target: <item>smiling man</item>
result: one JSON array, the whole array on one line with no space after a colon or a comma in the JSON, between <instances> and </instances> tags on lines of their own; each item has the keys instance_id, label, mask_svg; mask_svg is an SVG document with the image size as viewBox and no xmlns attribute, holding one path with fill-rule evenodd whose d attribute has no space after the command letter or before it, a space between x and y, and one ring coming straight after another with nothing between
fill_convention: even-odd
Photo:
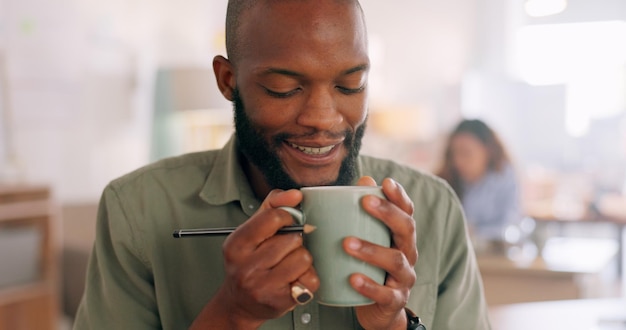
<instances>
[{"instance_id":1,"label":"smiling man","mask_svg":"<svg viewBox=\"0 0 626 330\"><path fill-rule=\"evenodd\" d=\"M352 0L230 0L225 25L228 57L216 56L212 64L221 93L233 102L236 133L223 149L190 154L160 161L113 181L103 192L98 218L97 237L88 270L86 290L75 323L75 329L424 329L490 329L479 275L457 198L440 179L385 160L359 155L367 117L367 88L369 64L365 23L359 2ZM342 245L348 255L386 270L387 275L383 286L362 275L353 273L348 282L355 290L375 302L371 305L348 308L323 306L310 299L320 285L311 255L303 245L301 234L276 235L279 229L294 222L288 213L277 207L298 205L302 199L299 187L322 185L373 185L380 183L387 198L363 197L363 208L390 228L393 244L387 248L349 236ZM235 226L239 227L227 237L175 240L170 235L175 229ZM423 326L413 315L420 315Z\"/></svg>"},{"instance_id":2,"label":"smiling man","mask_svg":"<svg viewBox=\"0 0 626 330\"><path fill-rule=\"evenodd\" d=\"M267 183L262 195L266 195L270 188L277 187L284 189L310 185L351 183L355 177L354 168L364 130L367 108L367 77L369 66L364 22L360 11L355 10L355 3L350 4L352 11L336 11L337 4L314 4L310 11L306 11L302 2L281 2L282 12L279 19L267 19L277 16L276 10L280 2L274 1L243 10L248 4L240 0L241 4L231 4L231 14L227 23L227 49L231 60L217 57L214 62L220 88L225 97L234 101L236 130L243 153L253 165L251 171L262 173Z\"/></svg>"}]
</instances>

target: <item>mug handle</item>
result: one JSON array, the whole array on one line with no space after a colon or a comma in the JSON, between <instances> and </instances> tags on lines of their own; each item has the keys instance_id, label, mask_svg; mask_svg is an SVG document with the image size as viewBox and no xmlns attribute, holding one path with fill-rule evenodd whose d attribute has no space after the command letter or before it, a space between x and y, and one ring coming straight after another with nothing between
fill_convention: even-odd
<instances>
[{"instance_id":1,"label":"mug handle","mask_svg":"<svg viewBox=\"0 0 626 330\"><path fill-rule=\"evenodd\" d=\"M305 216L302 211L299 210L294 208L285 206L278 207L288 212L299 225L303 225L305 222Z\"/></svg>"}]
</instances>

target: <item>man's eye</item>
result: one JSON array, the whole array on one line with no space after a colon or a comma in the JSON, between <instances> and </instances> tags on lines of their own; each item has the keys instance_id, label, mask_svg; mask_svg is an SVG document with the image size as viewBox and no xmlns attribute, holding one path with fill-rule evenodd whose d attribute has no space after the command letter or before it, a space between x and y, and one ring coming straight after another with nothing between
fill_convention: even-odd
<instances>
[{"instance_id":1,"label":"man's eye","mask_svg":"<svg viewBox=\"0 0 626 330\"><path fill-rule=\"evenodd\" d=\"M347 95L357 94L362 92L364 91L366 86L364 85L362 86L354 89L338 86L337 85L337 89L341 91L343 93Z\"/></svg>"},{"instance_id":2,"label":"man's eye","mask_svg":"<svg viewBox=\"0 0 626 330\"><path fill-rule=\"evenodd\" d=\"M296 94L300 89L301 88L298 88L291 90L287 92L279 92L271 90L267 88L265 88L266 93L271 96L277 98L287 98Z\"/></svg>"}]
</instances>

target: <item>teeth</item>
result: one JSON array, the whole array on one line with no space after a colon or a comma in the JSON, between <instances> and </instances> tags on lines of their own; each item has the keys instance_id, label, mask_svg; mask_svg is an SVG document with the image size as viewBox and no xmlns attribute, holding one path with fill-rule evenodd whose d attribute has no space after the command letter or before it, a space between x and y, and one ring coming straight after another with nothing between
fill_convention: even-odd
<instances>
[{"instance_id":1,"label":"teeth","mask_svg":"<svg viewBox=\"0 0 626 330\"><path fill-rule=\"evenodd\" d=\"M314 155L324 154L329 152L336 146L334 145L328 146L320 148L305 147L290 143L291 146L298 149L303 152L307 154Z\"/></svg>"}]
</instances>

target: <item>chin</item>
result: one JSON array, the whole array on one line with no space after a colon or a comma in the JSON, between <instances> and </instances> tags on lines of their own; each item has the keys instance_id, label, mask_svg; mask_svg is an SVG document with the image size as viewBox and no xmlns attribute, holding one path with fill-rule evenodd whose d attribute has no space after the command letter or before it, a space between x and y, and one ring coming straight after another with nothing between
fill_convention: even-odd
<instances>
[{"instance_id":1,"label":"chin","mask_svg":"<svg viewBox=\"0 0 626 330\"><path fill-rule=\"evenodd\" d=\"M336 171L332 174L319 173L320 171L309 171L308 175L291 176L294 180L299 185L303 187L312 186L319 186L336 185L338 175Z\"/></svg>"}]
</instances>

